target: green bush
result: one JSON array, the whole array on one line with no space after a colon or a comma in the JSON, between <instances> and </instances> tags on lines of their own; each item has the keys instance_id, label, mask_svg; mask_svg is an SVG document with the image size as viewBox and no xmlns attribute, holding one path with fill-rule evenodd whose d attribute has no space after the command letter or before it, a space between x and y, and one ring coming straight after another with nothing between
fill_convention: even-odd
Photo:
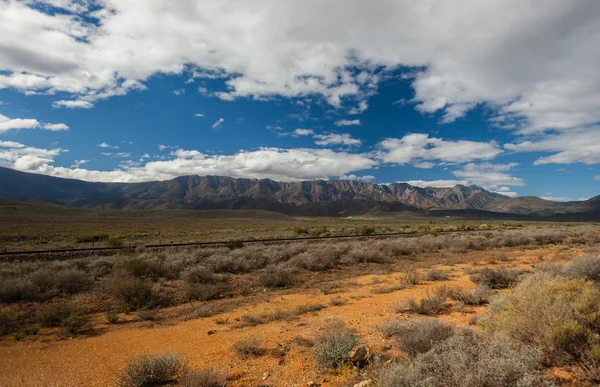
<instances>
[{"instance_id":1,"label":"green bush","mask_svg":"<svg viewBox=\"0 0 600 387\"><path fill-rule=\"evenodd\" d=\"M446 297L438 295L431 295L420 300L412 299L407 300L407 309L415 313L426 315L433 315L438 314L444 311L446 307Z\"/></svg>"},{"instance_id":2,"label":"green bush","mask_svg":"<svg viewBox=\"0 0 600 387\"><path fill-rule=\"evenodd\" d=\"M70 303L64 300L58 300L53 302L46 304L40 306L37 312L37 320L45 327L53 327L60 326L64 320L68 318L72 315L76 313L75 307Z\"/></svg>"},{"instance_id":3,"label":"green bush","mask_svg":"<svg viewBox=\"0 0 600 387\"><path fill-rule=\"evenodd\" d=\"M520 346L506 339L498 338L491 338L477 334L471 330L465 329L458 332L448 339L437 343L428 352L418 355L409 361L388 366L381 371L378 378L378 385L385 387L430 387L434 386L455 387L502 387L506 386L535 387L547 385L543 373L538 370L543 358L541 351L532 346Z\"/></svg>"},{"instance_id":4,"label":"green bush","mask_svg":"<svg viewBox=\"0 0 600 387\"><path fill-rule=\"evenodd\" d=\"M546 352L554 363L561 364L581 357L582 353L590 350L600 343L600 290L591 283L580 279L569 279L546 272L541 272L530 276L511 291L492 301L489 315L481 320L482 325L487 331L504 333L515 339L538 346Z\"/></svg>"},{"instance_id":5,"label":"green bush","mask_svg":"<svg viewBox=\"0 0 600 387\"><path fill-rule=\"evenodd\" d=\"M108 278L105 285L107 293L133 309L152 308L160 306L161 300L160 296L154 291L152 283L147 280L141 279L124 272L116 272Z\"/></svg>"},{"instance_id":6,"label":"green bush","mask_svg":"<svg viewBox=\"0 0 600 387\"><path fill-rule=\"evenodd\" d=\"M357 337L348 331L344 322L339 319L335 318L328 321L322 331L317 337L315 353L317 364L320 369L335 369L341 367L346 362L349 351L358 343Z\"/></svg>"},{"instance_id":7,"label":"green bush","mask_svg":"<svg viewBox=\"0 0 600 387\"><path fill-rule=\"evenodd\" d=\"M0 336L2 336L11 333L16 330L17 326L18 326L15 320L9 312L5 309L0 309Z\"/></svg>"},{"instance_id":8,"label":"green bush","mask_svg":"<svg viewBox=\"0 0 600 387\"><path fill-rule=\"evenodd\" d=\"M162 385L174 382L187 373L187 364L178 353L162 353L160 354L141 354L127 361L125 368L117 375L117 380L116 385L120 387L149 387Z\"/></svg>"},{"instance_id":9,"label":"green bush","mask_svg":"<svg viewBox=\"0 0 600 387\"><path fill-rule=\"evenodd\" d=\"M108 238L104 239L104 243L106 247L121 247L123 244L121 239L115 236L109 236Z\"/></svg>"}]
</instances>

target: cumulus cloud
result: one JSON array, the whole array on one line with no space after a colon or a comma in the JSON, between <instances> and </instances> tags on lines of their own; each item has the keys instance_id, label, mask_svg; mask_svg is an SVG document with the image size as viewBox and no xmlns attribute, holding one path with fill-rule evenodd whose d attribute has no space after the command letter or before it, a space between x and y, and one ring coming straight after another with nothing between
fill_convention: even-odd
<instances>
[{"instance_id":1,"label":"cumulus cloud","mask_svg":"<svg viewBox=\"0 0 600 387\"><path fill-rule=\"evenodd\" d=\"M440 187L444 188L449 187L453 187L457 185L469 185L469 181L465 180L433 180L429 181L421 180L411 180L407 181L401 181L408 184L414 186L426 188L424 187Z\"/></svg>"},{"instance_id":2,"label":"cumulus cloud","mask_svg":"<svg viewBox=\"0 0 600 387\"><path fill-rule=\"evenodd\" d=\"M592 125L600 121L600 74L597 70L599 31L597 25L600 3L592 0L573 1L547 0L541 8L533 1L511 0L500 2L430 0L425 3L410 1L367 3L361 0L309 1L292 0L273 3L267 0L231 4L223 1L107 0L90 9L85 1L43 0L49 4L58 4L67 12L48 12L27 2L0 2L0 88L10 87L26 92L69 93L74 99L57 101L54 106L90 108L95 100L144 89L143 82L156 73L177 74L188 72L191 78L222 78L227 90L212 93L225 101L243 97L262 98L274 96L293 97L316 94L338 108L349 102L355 105L348 113L359 114L368 108L367 100L382 78L378 73L403 68L410 68L415 107L425 114L442 112L442 122L453 122L481 103L497 112L497 124L525 132L564 130ZM100 21L96 24L88 22L90 15Z\"/></svg>"},{"instance_id":3,"label":"cumulus cloud","mask_svg":"<svg viewBox=\"0 0 600 387\"><path fill-rule=\"evenodd\" d=\"M77 108L88 109L92 107L93 107L93 103L83 100L60 100L54 102L53 105L56 108L64 107L69 108Z\"/></svg>"},{"instance_id":4,"label":"cumulus cloud","mask_svg":"<svg viewBox=\"0 0 600 387\"><path fill-rule=\"evenodd\" d=\"M356 146L361 146L362 141L358 139L352 138L350 134L346 133L339 134L335 133L330 133L328 134L314 134L313 136L316 145L324 146L333 145Z\"/></svg>"},{"instance_id":5,"label":"cumulus cloud","mask_svg":"<svg viewBox=\"0 0 600 387\"><path fill-rule=\"evenodd\" d=\"M386 138L377 145L380 149L377 153L378 158L387 163L401 164L414 163L418 164L422 167L426 167L430 165L422 162L436 160L453 163L458 163L467 162L475 160L488 160L492 159L504 151L494 142L479 142L462 140L456 141L444 140L440 138L429 137L428 134L412 133L414 134L408 134L401 138Z\"/></svg>"},{"instance_id":6,"label":"cumulus cloud","mask_svg":"<svg viewBox=\"0 0 600 387\"><path fill-rule=\"evenodd\" d=\"M224 119L223 118L219 118L216 122L213 123L212 128L215 129L221 126L224 121Z\"/></svg>"},{"instance_id":7,"label":"cumulus cloud","mask_svg":"<svg viewBox=\"0 0 600 387\"><path fill-rule=\"evenodd\" d=\"M519 165L518 163L498 164L485 163L479 164L469 163L461 169L453 171L453 174L458 177L492 191L503 191L507 192L504 187L511 186L525 186L524 180L518 177L513 176L508 172L513 168Z\"/></svg>"},{"instance_id":8,"label":"cumulus cloud","mask_svg":"<svg viewBox=\"0 0 600 387\"><path fill-rule=\"evenodd\" d=\"M75 160L71 166L71 168L78 168L82 165L89 162L91 160Z\"/></svg>"},{"instance_id":9,"label":"cumulus cloud","mask_svg":"<svg viewBox=\"0 0 600 387\"><path fill-rule=\"evenodd\" d=\"M231 155L208 155L196 150L177 149L172 151L167 159L142 163L122 163L120 169L109 171L87 170L76 163L70 168L54 166L54 158L66 149L43 149L31 147L16 142L0 141L0 163L22 171L41 173L47 175L91 181L116 182L133 182L171 179L183 175L217 175L252 178L269 178L281 181L291 181L321 179L327 179L331 177L348 175L357 171L370 169L378 163L364 154L353 154L345 152L338 152L328 149L319 149L301 148L295 149L265 148L249 151L240 151ZM110 156L129 157L130 154L115 153ZM363 180L371 178L362 176Z\"/></svg>"},{"instance_id":10,"label":"cumulus cloud","mask_svg":"<svg viewBox=\"0 0 600 387\"><path fill-rule=\"evenodd\" d=\"M314 135L314 131L310 129L308 129L298 128L294 130L293 135L294 136L296 137L301 136L305 136Z\"/></svg>"},{"instance_id":11,"label":"cumulus cloud","mask_svg":"<svg viewBox=\"0 0 600 387\"><path fill-rule=\"evenodd\" d=\"M101 148L106 148L119 149L119 146L113 145L111 145L105 142L103 142L97 145L97 146Z\"/></svg>"},{"instance_id":12,"label":"cumulus cloud","mask_svg":"<svg viewBox=\"0 0 600 387\"><path fill-rule=\"evenodd\" d=\"M66 124L62 123L54 124L46 123L41 127L44 129L52 131L61 131L68 130L69 128Z\"/></svg>"},{"instance_id":13,"label":"cumulus cloud","mask_svg":"<svg viewBox=\"0 0 600 387\"><path fill-rule=\"evenodd\" d=\"M549 156L538 158L533 164L540 165L553 163L566 164L577 162L581 162L587 164L593 164L600 163L600 126L593 126L591 127L574 129L568 132L560 132L556 134L551 134L514 144L505 144L504 148L510 151L517 152L559 152Z\"/></svg>"},{"instance_id":14,"label":"cumulus cloud","mask_svg":"<svg viewBox=\"0 0 600 387\"><path fill-rule=\"evenodd\" d=\"M204 114L200 113L197 113L193 116L198 117L204 117Z\"/></svg>"},{"instance_id":15,"label":"cumulus cloud","mask_svg":"<svg viewBox=\"0 0 600 387\"><path fill-rule=\"evenodd\" d=\"M339 127L346 126L360 125L361 123L359 119L356 119L352 120L338 120L333 124Z\"/></svg>"},{"instance_id":16,"label":"cumulus cloud","mask_svg":"<svg viewBox=\"0 0 600 387\"><path fill-rule=\"evenodd\" d=\"M0 114L0 133L6 132L10 130L31 129L41 129L53 131L57 131L68 130L69 128L66 124L62 123L53 124L47 123L42 124L38 120L34 119L10 118L6 116Z\"/></svg>"},{"instance_id":17,"label":"cumulus cloud","mask_svg":"<svg viewBox=\"0 0 600 387\"><path fill-rule=\"evenodd\" d=\"M352 180L364 182L369 182L374 181L376 177L372 175L370 175L358 176L354 174L349 174L351 175L345 175L339 176L340 181L341 180Z\"/></svg>"}]
</instances>

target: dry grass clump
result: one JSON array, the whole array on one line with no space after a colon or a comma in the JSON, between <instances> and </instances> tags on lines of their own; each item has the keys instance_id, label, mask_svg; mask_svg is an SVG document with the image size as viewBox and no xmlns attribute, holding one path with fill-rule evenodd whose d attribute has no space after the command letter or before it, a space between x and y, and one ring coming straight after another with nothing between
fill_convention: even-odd
<instances>
[{"instance_id":1,"label":"dry grass clump","mask_svg":"<svg viewBox=\"0 0 600 387\"><path fill-rule=\"evenodd\" d=\"M475 271L470 277L471 280L477 284L482 284L494 289L501 289L510 287L517 283L520 275L518 271L511 269L501 269L483 268Z\"/></svg>"},{"instance_id":2,"label":"dry grass clump","mask_svg":"<svg viewBox=\"0 0 600 387\"><path fill-rule=\"evenodd\" d=\"M104 283L106 292L132 309L137 309L152 308L160 306L161 300L160 296L153 288L153 284L149 280L141 279L125 272L116 272Z\"/></svg>"},{"instance_id":3,"label":"dry grass clump","mask_svg":"<svg viewBox=\"0 0 600 387\"><path fill-rule=\"evenodd\" d=\"M400 280L401 285L408 286L413 286L419 284L421 280L421 276L417 272L411 271L413 272L408 272L403 274Z\"/></svg>"},{"instance_id":4,"label":"dry grass clump","mask_svg":"<svg viewBox=\"0 0 600 387\"><path fill-rule=\"evenodd\" d=\"M318 367L323 370L328 369L335 369L341 367L346 362L349 351L358 343L358 338L353 334L349 332L344 321L338 318L333 318L328 321L319 334L316 339L316 344L315 355Z\"/></svg>"},{"instance_id":5,"label":"dry grass clump","mask_svg":"<svg viewBox=\"0 0 600 387\"><path fill-rule=\"evenodd\" d=\"M90 322L90 318L72 304L64 300L58 300L41 306L37 312L37 321L44 327L62 327L63 333L70 336L85 332L91 329Z\"/></svg>"},{"instance_id":6,"label":"dry grass clump","mask_svg":"<svg viewBox=\"0 0 600 387\"><path fill-rule=\"evenodd\" d=\"M447 339L455 334L455 329L452 325L438 321L439 320L427 318L425 319L412 319L407 321L393 320L388 320L383 331L385 337L394 337L400 350L411 356L427 352L436 344Z\"/></svg>"},{"instance_id":7,"label":"dry grass clump","mask_svg":"<svg viewBox=\"0 0 600 387\"><path fill-rule=\"evenodd\" d=\"M346 301L340 296L338 295L331 298L330 303L331 306L341 306L345 305Z\"/></svg>"},{"instance_id":8,"label":"dry grass clump","mask_svg":"<svg viewBox=\"0 0 600 387\"><path fill-rule=\"evenodd\" d=\"M157 354L141 354L127 361L125 368L117 375L117 380L116 385L120 387L147 387L163 385L175 382L187 372L187 364L178 353L161 353Z\"/></svg>"},{"instance_id":9,"label":"dry grass clump","mask_svg":"<svg viewBox=\"0 0 600 387\"><path fill-rule=\"evenodd\" d=\"M420 354L406 362L394 364L383 369L380 373L378 378L378 385L385 387L428 387L433 386L466 387L542 386L546 384L543 373L538 370L543 358L541 352L532 346L520 346L505 339L496 337L492 338L481 335L469 329L460 330L449 338L433 345L429 351Z\"/></svg>"},{"instance_id":10,"label":"dry grass clump","mask_svg":"<svg viewBox=\"0 0 600 387\"><path fill-rule=\"evenodd\" d=\"M433 295L429 295L426 297L419 300L413 298L408 300L401 306L399 306L400 310L404 307L404 309L415 313L426 315L434 315L442 313L446 308L446 297L442 295L435 294Z\"/></svg>"},{"instance_id":11,"label":"dry grass clump","mask_svg":"<svg viewBox=\"0 0 600 387\"><path fill-rule=\"evenodd\" d=\"M259 357L265 354L265 349L261 345L260 341L251 337L246 339L242 339L237 341L232 347L238 355L245 359L252 357Z\"/></svg>"},{"instance_id":12,"label":"dry grass clump","mask_svg":"<svg viewBox=\"0 0 600 387\"><path fill-rule=\"evenodd\" d=\"M178 381L177 385L183 387L224 387L227 383L227 372L223 370L218 369L209 366L202 369L185 373Z\"/></svg>"},{"instance_id":13,"label":"dry grass clump","mask_svg":"<svg viewBox=\"0 0 600 387\"><path fill-rule=\"evenodd\" d=\"M464 305L474 305L472 306L482 305L488 303L492 294L490 288L484 284L480 284L473 289L469 289L457 287L450 290L449 293L449 297L454 300L464 303Z\"/></svg>"},{"instance_id":14,"label":"dry grass clump","mask_svg":"<svg viewBox=\"0 0 600 387\"><path fill-rule=\"evenodd\" d=\"M437 281L448 280L450 277L450 272L446 270L435 269L431 269L427 271L426 270L424 277L425 280L430 281Z\"/></svg>"},{"instance_id":15,"label":"dry grass clump","mask_svg":"<svg viewBox=\"0 0 600 387\"><path fill-rule=\"evenodd\" d=\"M596 283L600 283L600 257L596 256L586 256L573 259L568 263L564 269L566 275L572 278L579 278L586 279L592 281Z\"/></svg>"},{"instance_id":16,"label":"dry grass clump","mask_svg":"<svg viewBox=\"0 0 600 387\"><path fill-rule=\"evenodd\" d=\"M316 304L298 305L294 310L277 310L272 313L265 313L258 315L247 314L240 317L239 321L234 324L234 328L241 328L251 326L255 326L275 321L286 320L291 320L301 315L319 311L327 307L323 304L315 303Z\"/></svg>"},{"instance_id":17,"label":"dry grass clump","mask_svg":"<svg viewBox=\"0 0 600 387\"><path fill-rule=\"evenodd\" d=\"M541 347L555 364L564 364L569 362L582 360L582 354L600 354L600 290L590 282L579 279L570 279L545 272L532 274L511 291L492 301L489 315L481 320L481 324L487 331L505 333L512 338ZM600 361L600 355L596 358Z\"/></svg>"},{"instance_id":18,"label":"dry grass clump","mask_svg":"<svg viewBox=\"0 0 600 387\"><path fill-rule=\"evenodd\" d=\"M284 288L293 285L294 281L294 271L290 268L278 265L276 266L271 266L266 268L264 272L260 275L259 280L262 286L269 288Z\"/></svg>"}]
</instances>

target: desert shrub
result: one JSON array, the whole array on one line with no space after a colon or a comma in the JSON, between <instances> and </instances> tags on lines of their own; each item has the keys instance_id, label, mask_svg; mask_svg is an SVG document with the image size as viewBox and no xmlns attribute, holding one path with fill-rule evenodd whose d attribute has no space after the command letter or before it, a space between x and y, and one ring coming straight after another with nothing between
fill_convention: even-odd
<instances>
[{"instance_id":1,"label":"desert shrub","mask_svg":"<svg viewBox=\"0 0 600 387\"><path fill-rule=\"evenodd\" d=\"M331 298L330 303L331 306L342 306L347 302L340 296L338 295Z\"/></svg>"},{"instance_id":2,"label":"desert shrub","mask_svg":"<svg viewBox=\"0 0 600 387\"><path fill-rule=\"evenodd\" d=\"M385 338L389 338L394 336L398 334L403 326L405 322L399 319L391 319L386 321L384 324L380 329L380 330L382 334Z\"/></svg>"},{"instance_id":3,"label":"desert shrub","mask_svg":"<svg viewBox=\"0 0 600 387\"><path fill-rule=\"evenodd\" d=\"M37 301L43 299L43 295L41 289L28 279L24 278L4 278L0 283L0 301L8 302L31 301Z\"/></svg>"},{"instance_id":4,"label":"desert shrub","mask_svg":"<svg viewBox=\"0 0 600 387\"><path fill-rule=\"evenodd\" d=\"M93 235L87 235L76 237L76 243L92 243L96 242L103 241L109 238L109 235L105 234L97 234Z\"/></svg>"},{"instance_id":5,"label":"desert shrub","mask_svg":"<svg viewBox=\"0 0 600 387\"><path fill-rule=\"evenodd\" d=\"M122 387L148 387L162 385L173 382L186 373L187 369L187 364L178 353L160 353L158 354L141 354L127 361L125 368L117 375L117 380L116 385Z\"/></svg>"},{"instance_id":6,"label":"desert shrub","mask_svg":"<svg viewBox=\"0 0 600 387\"><path fill-rule=\"evenodd\" d=\"M600 257L587 256L573 259L564 269L566 275L572 278L581 278L586 279L592 281L596 283L600 283Z\"/></svg>"},{"instance_id":7,"label":"desert shrub","mask_svg":"<svg viewBox=\"0 0 600 387\"><path fill-rule=\"evenodd\" d=\"M541 351L532 346L521 346L502 338L491 338L477 334L471 330L465 329L458 332L447 340L439 342L427 352L419 355L407 362L395 364L383 369L378 378L379 385L383 387L428 387L435 386L458 387L467 387L542 386L546 384L543 373L538 370L543 357Z\"/></svg>"},{"instance_id":8,"label":"desert shrub","mask_svg":"<svg viewBox=\"0 0 600 387\"><path fill-rule=\"evenodd\" d=\"M458 288L458 287L450 290L449 295L451 299L464 303L466 305L481 305L489 302L491 295L491 289L487 285L483 284L479 284L476 288L472 289Z\"/></svg>"},{"instance_id":9,"label":"desert shrub","mask_svg":"<svg viewBox=\"0 0 600 387\"><path fill-rule=\"evenodd\" d=\"M317 303L313 303L315 304L299 305L297 306L294 311L296 315L300 315L308 313L315 312L325 309L326 307L325 305Z\"/></svg>"},{"instance_id":10,"label":"desert shrub","mask_svg":"<svg viewBox=\"0 0 600 387\"><path fill-rule=\"evenodd\" d=\"M152 308L160 305L161 300L159 295L154 290L151 282L135 277L130 274L123 272L116 272L106 281L105 286L107 293L133 309Z\"/></svg>"},{"instance_id":11,"label":"desert shrub","mask_svg":"<svg viewBox=\"0 0 600 387\"><path fill-rule=\"evenodd\" d=\"M450 276L450 274L447 270L431 269L427 271L426 270L424 277L425 280L430 281L435 281L448 280Z\"/></svg>"},{"instance_id":12,"label":"desert shrub","mask_svg":"<svg viewBox=\"0 0 600 387\"><path fill-rule=\"evenodd\" d=\"M314 250L301 253L290 260L291 263L299 267L312 271L321 271L329 269L335 266L338 262L340 254L336 250L329 248L325 248L320 250Z\"/></svg>"},{"instance_id":13,"label":"desert shrub","mask_svg":"<svg viewBox=\"0 0 600 387\"><path fill-rule=\"evenodd\" d=\"M245 359L252 357L257 357L261 356L265 353L265 349L261 345L260 341L256 339L252 338L248 338L246 339L242 339L233 344L233 348L239 356Z\"/></svg>"},{"instance_id":14,"label":"desert shrub","mask_svg":"<svg viewBox=\"0 0 600 387\"><path fill-rule=\"evenodd\" d=\"M119 321L119 313L115 310L110 310L105 313L105 321L110 324L117 324Z\"/></svg>"},{"instance_id":15,"label":"desert shrub","mask_svg":"<svg viewBox=\"0 0 600 387\"><path fill-rule=\"evenodd\" d=\"M507 288L517 283L519 278L519 273L517 270L509 269L498 269L484 268L477 270L470 278L474 283L486 285L493 289L498 289Z\"/></svg>"},{"instance_id":16,"label":"desert shrub","mask_svg":"<svg viewBox=\"0 0 600 387\"><path fill-rule=\"evenodd\" d=\"M177 385L183 387L222 387L226 385L227 381L227 372L209 366L202 369L186 373L180 378Z\"/></svg>"},{"instance_id":17,"label":"desert shrub","mask_svg":"<svg viewBox=\"0 0 600 387\"><path fill-rule=\"evenodd\" d=\"M108 238L104 239L104 245L107 247L120 247L123 245L122 241L119 237L115 236L109 236Z\"/></svg>"},{"instance_id":18,"label":"desert shrub","mask_svg":"<svg viewBox=\"0 0 600 387\"><path fill-rule=\"evenodd\" d=\"M416 272L406 272L401 278L400 283L406 286L416 285L420 282L421 278L419 274Z\"/></svg>"},{"instance_id":19,"label":"desert shrub","mask_svg":"<svg viewBox=\"0 0 600 387\"><path fill-rule=\"evenodd\" d=\"M411 311L415 313L426 315L433 315L438 314L444 311L446 307L446 297L438 295L430 295L420 300L410 299L406 302L406 309Z\"/></svg>"},{"instance_id":20,"label":"desert shrub","mask_svg":"<svg viewBox=\"0 0 600 387\"><path fill-rule=\"evenodd\" d=\"M455 334L455 329L452 325L428 318L426 319L414 319L397 323L393 326L394 336L400 350L412 356L420 353L424 353L431 349L435 344L445 340Z\"/></svg>"},{"instance_id":21,"label":"desert shrub","mask_svg":"<svg viewBox=\"0 0 600 387\"><path fill-rule=\"evenodd\" d=\"M261 284L265 287L270 288L283 288L288 287L292 285L294 281L294 272L289 268L278 265L276 266L270 266L266 268L264 272L260 275L259 279Z\"/></svg>"},{"instance_id":22,"label":"desert shrub","mask_svg":"<svg viewBox=\"0 0 600 387\"><path fill-rule=\"evenodd\" d=\"M231 289L229 285L225 283L208 283L204 284L200 283L185 283L185 291L188 298L189 299L201 301L206 301L223 297L226 293L230 291Z\"/></svg>"},{"instance_id":23,"label":"desert shrub","mask_svg":"<svg viewBox=\"0 0 600 387\"><path fill-rule=\"evenodd\" d=\"M376 228L371 226L364 226L358 229L358 234L363 235L370 235L375 234L376 230Z\"/></svg>"},{"instance_id":24,"label":"desert shrub","mask_svg":"<svg viewBox=\"0 0 600 387\"><path fill-rule=\"evenodd\" d=\"M158 313L160 312L160 308L155 308L151 309L140 309L137 311L137 315L141 320L148 321L153 321L157 319L158 317Z\"/></svg>"},{"instance_id":25,"label":"desert shrub","mask_svg":"<svg viewBox=\"0 0 600 387\"><path fill-rule=\"evenodd\" d=\"M148 278L157 279L167 277L167 270L163 266L159 260L153 260L141 257L135 257L127 260L116 266L116 269L124 270L135 277L142 278Z\"/></svg>"},{"instance_id":26,"label":"desert shrub","mask_svg":"<svg viewBox=\"0 0 600 387\"><path fill-rule=\"evenodd\" d=\"M53 273L56 289L63 293L72 294L79 293L87 290L93 285L93 280L90 275L80 270L72 269L68 270L63 270Z\"/></svg>"},{"instance_id":27,"label":"desert shrub","mask_svg":"<svg viewBox=\"0 0 600 387\"><path fill-rule=\"evenodd\" d=\"M79 312L75 312L67 317L61 322L61 326L63 331L66 335L70 336L82 333L87 331L91 329L90 320L89 316Z\"/></svg>"},{"instance_id":28,"label":"desert shrub","mask_svg":"<svg viewBox=\"0 0 600 387\"><path fill-rule=\"evenodd\" d=\"M60 326L64 320L68 318L72 315L77 313L75 307L70 303L64 300L58 300L53 302L46 304L40 306L37 312L37 320L45 327L51 327Z\"/></svg>"},{"instance_id":29,"label":"desert shrub","mask_svg":"<svg viewBox=\"0 0 600 387\"><path fill-rule=\"evenodd\" d=\"M199 265L190 268L183 272L182 277L185 283L212 283L217 282L214 271L206 266Z\"/></svg>"},{"instance_id":30,"label":"desert shrub","mask_svg":"<svg viewBox=\"0 0 600 387\"><path fill-rule=\"evenodd\" d=\"M336 369L343 365L347 358L349 352L358 342L357 337L348 331L344 322L337 317L328 321L324 327L322 332L317 336L315 354L318 367L322 369Z\"/></svg>"},{"instance_id":31,"label":"desert shrub","mask_svg":"<svg viewBox=\"0 0 600 387\"><path fill-rule=\"evenodd\" d=\"M575 359L579 359L582 353L600 344L599 338L600 328L600 291L590 282L579 279L569 279L549 273L541 272L530 276L511 291L492 301L489 315L481 320L481 325L489 331L505 333L515 339L538 346L544 350L555 363L559 364Z\"/></svg>"},{"instance_id":32,"label":"desert shrub","mask_svg":"<svg viewBox=\"0 0 600 387\"><path fill-rule=\"evenodd\" d=\"M8 334L12 332L17 329L17 324L15 320L9 312L8 310L4 309L0 309L0 336L2 336Z\"/></svg>"}]
</instances>

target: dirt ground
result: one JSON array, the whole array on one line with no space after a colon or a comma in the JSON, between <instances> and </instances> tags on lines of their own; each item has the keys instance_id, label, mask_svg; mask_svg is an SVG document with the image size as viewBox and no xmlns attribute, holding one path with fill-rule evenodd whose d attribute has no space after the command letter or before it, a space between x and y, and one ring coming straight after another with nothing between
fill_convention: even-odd
<instances>
[{"instance_id":1,"label":"dirt ground","mask_svg":"<svg viewBox=\"0 0 600 387\"><path fill-rule=\"evenodd\" d=\"M398 285L402 274L398 272L376 275L364 275L342 281L342 292L327 295L318 290L299 289L295 292L272 293L268 300L240 307L232 311L205 318L183 321L111 325L103 323L103 315L96 316L95 330L102 333L92 336L61 340L53 334L43 334L18 341L9 336L0 340L0 386L104 386L113 385L116 373L123 367L126 360L142 352L151 353L169 351L179 352L194 370L211 364L228 371L228 386L308 386L311 382L325 386L337 385L345 380L342 374L318 373L314 358L314 348L299 345L295 337L313 339L328 318L339 317L373 350L391 357L397 356L392 339L385 339L379 330L386 320L393 318L411 318L417 315L395 312L393 304L411 298L422 298L440 285L474 287L465 269L485 266L529 268L534 264L539 264L545 253L550 256L551 250L538 249L534 250L515 250L507 253L508 262L484 263L485 252L481 252L482 262L476 265L466 264L438 267L451 271L452 275L448 281L425 281L412 287L385 294L372 293L372 289ZM276 321L256 326L236 328L234 323L246 314L270 313L315 303L320 303L328 307L320 311L302 315L292 320ZM245 338L257 338L267 350L290 346L283 356L270 353L257 358L241 359L231 347L235 342ZM485 312L486 307L468 307L460 312L451 309L437 318L459 326L467 325L477 316ZM336 307L330 304L332 298L338 296L346 302ZM556 369L556 374L565 373Z\"/></svg>"}]
</instances>

